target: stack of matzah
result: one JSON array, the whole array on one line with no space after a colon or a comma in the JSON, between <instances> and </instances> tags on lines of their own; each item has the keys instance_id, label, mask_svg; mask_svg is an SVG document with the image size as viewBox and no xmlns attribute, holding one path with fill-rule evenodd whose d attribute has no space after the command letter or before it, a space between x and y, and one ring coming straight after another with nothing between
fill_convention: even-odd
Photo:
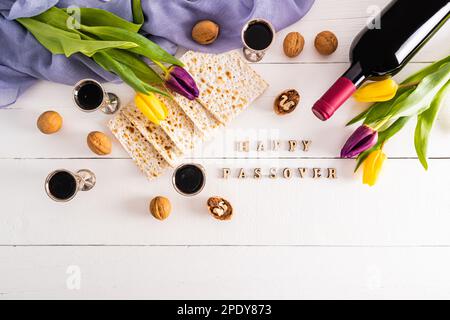
<instances>
[{"instance_id":1,"label":"stack of matzah","mask_svg":"<svg viewBox=\"0 0 450 320\"><path fill-rule=\"evenodd\" d=\"M175 101L162 96L158 97L165 103L169 111L168 117L158 126L149 121L132 103L123 108L109 123L109 128L134 160L140 169L150 178L155 178L162 174L167 168L176 166L186 154L201 142L211 139L220 128L228 123L243 111L268 88L268 84L235 52L217 55L188 52L180 59L196 81L200 91L199 100L191 101L175 93Z\"/></svg>"}]
</instances>

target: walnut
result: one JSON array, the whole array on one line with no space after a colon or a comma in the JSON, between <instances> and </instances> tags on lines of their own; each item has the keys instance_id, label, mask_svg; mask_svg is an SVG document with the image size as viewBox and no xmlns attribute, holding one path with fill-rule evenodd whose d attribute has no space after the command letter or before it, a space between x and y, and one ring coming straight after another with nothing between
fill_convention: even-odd
<instances>
[{"instance_id":1,"label":"walnut","mask_svg":"<svg viewBox=\"0 0 450 320\"><path fill-rule=\"evenodd\" d=\"M45 134L52 134L58 132L61 128L63 123L63 119L60 114L54 111L47 111L42 114L39 117L37 121L37 126L40 131Z\"/></svg>"},{"instance_id":2,"label":"walnut","mask_svg":"<svg viewBox=\"0 0 450 320\"><path fill-rule=\"evenodd\" d=\"M226 200L220 197L215 196L217 197L212 197L208 199L207 203L208 209L211 215L215 218L219 220L230 220L232 217L233 213L233 209L230 203Z\"/></svg>"},{"instance_id":3,"label":"walnut","mask_svg":"<svg viewBox=\"0 0 450 320\"><path fill-rule=\"evenodd\" d=\"M283 92L277 97L274 103L274 111L279 115L285 115L291 113L295 110L298 105L300 101L300 96L298 92L294 89L290 89Z\"/></svg>"},{"instance_id":4,"label":"walnut","mask_svg":"<svg viewBox=\"0 0 450 320\"><path fill-rule=\"evenodd\" d=\"M88 146L91 150L91 151L98 155L107 155L111 153L112 145L110 138L105 134L101 132L95 131L88 134L87 141Z\"/></svg>"},{"instance_id":5,"label":"walnut","mask_svg":"<svg viewBox=\"0 0 450 320\"><path fill-rule=\"evenodd\" d=\"M323 55L330 55L336 51L338 47L338 40L335 34L330 31L323 31L316 36L315 41L315 46L318 52Z\"/></svg>"},{"instance_id":6,"label":"walnut","mask_svg":"<svg viewBox=\"0 0 450 320\"><path fill-rule=\"evenodd\" d=\"M291 57L289 58L297 57L303 50L305 42L304 38L300 33L296 32L292 32L288 34L284 40L283 47L286 56Z\"/></svg>"},{"instance_id":7,"label":"walnut","mask_svg":"<svg viewBox=\"0 0 450 320\"><path fill-rule=\"evenodd\" d=\"M202 45L206 45L211 44L216 40L219 34L219 27L215 22L208 20L202 20L204 21L200 21L193 27L192 32L192 38L198 43Z\"/></svg>"},{"instance_id":8,"label":"walnut","mask_svg":"<svg viewBox=\"0 0 450 320\"><path fill-rule=\"evenodd\" d=\"M161 196L160 196L153 198L150 204L150 208L149 208L151 213L156 219L161 220L165 220L170 215L172 207L169 199Z\"/></svg>"}]
</instances>

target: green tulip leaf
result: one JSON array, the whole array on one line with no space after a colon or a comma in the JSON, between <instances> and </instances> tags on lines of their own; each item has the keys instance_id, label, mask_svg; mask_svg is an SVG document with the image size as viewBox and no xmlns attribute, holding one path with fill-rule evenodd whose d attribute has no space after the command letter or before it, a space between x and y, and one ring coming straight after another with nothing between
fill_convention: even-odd
<instances>
[{"instance_id":1,"label":"green tulip leaf","mask_svg":"<svg viewBox=\"0 0 450 320\"><path fill-rule=\"evenodd\" d=\"M31 18L30 19L36 20L54 27L68 32L75 33L81 35L81 33L76 27L76 20L75 22L76 17L70 16L64 9L53 7L48 10L38 15Z\"/></svg>"},{"instance_id":2,"label":"green tulip leaf","mask_svg":"<svg viewBox=\"0 0 450 320\"><path fill-rule=\"evenodd\" d=\"M62 30L34 19L26 18L21 18L16 20L30 31L37 40L53 54L63 54L67 57L79 52L89 57L100 51L111 48L126 49L136 48L138 45L129 41L107 41L87 40L83 40L79 34Z\"/></svg>"},{"instance_id":3,"label":"green tulip leaf","mask_svg":"<svg viewBox=\"0 0 450 320\"><path fill-rule=\"evenodd\" d=\"M149 59L155 61L163 62L180 66L183 65L178 59L171 55L159 46L150 40L140 34L131 32L120 28L103 26L91 27L82 25L81 30L106 41L130 41L139 45L128 50L130 51L148 58Z\"/></svg>"},{"instance_id":4,"label":"green tulip leaf","mask_svg":"<svg viewBox=\"0 0 450 320\"><path fill-rule=\"evenodd\" d=\"M144 22L145 21L143 12L141 4L141 0L133 0L132 3L133 19L136 24L138 24L142 25Z\"/></svg>"},{"instance_id":5,"label":"green tulip leaf","mask_svg":"<svg viewBox=\"0 0 450 320\"><path fill-rule=\"evenodd\" d=\"M82 25L91 26L107 26L120 28L135 33L139 31L142 25L133 23L126 20L110 12L101 9L93 8L80 8L80 21Z\"/></svg>"},{"instance_id":6,"label":"green tulip leaf","mask_svg":"<svg viewBox=\"0 0 450 320\"><path fill-rule=\"evenodd\" d=\"M409 89L402 90L397 93L396 97L389 101L377 103L371 110L368 114L365 119L364 124L369 125L382 121L388 117L395 105L401 102L406 100L409 96L416 88L407 88Z\"/></svg>"},{"instance_id":7,"label":"green tulip leaf","mask_svg":"<svg viewBox=\"0 0 450 320\"><path fill-rule=\"evenodd\" d=\"M361 113L351 120L347 125L348 126L359 122L366 119L369 114L371 114L370 119L364 123L371 124L379 121L386 117L386 110L389 110L388 104L393 103L408 89L406 88L400 88L397 93L395 97L389 101L385 102L381 102L375 103L366 110ZM400 84L402 85L419 82L423 80L427 76L437 71L443 65L450 62L450 56L447 57L434 63L419 71L409 77L404 81ZM384 108L384 112L380 112L378 119L374 110L379 108L378 107Z\"/></svg>"},{"instance_id":8,"label":"green tulip leaf","mask_svg":"<svg viewBox=\"0 0 450 320\"><path fill-rule=\"evenodd\" d=\"M142 60L142 56L158 62L165 62L182 66L180 61L146 38L138 33L144 18L140 0L132 0L134 24L104 10L92 8L80 8L80 17L73 15L69 8L65 9L53 7L37 16L30 18L17 19L28 31L32 33L39 42L53 54L63 54L68 57L78 52L93 58L96 63L104 69L117 75L125 82L137 91L142 93L155 92L168 96L168 93L151 85L164 83L162 77Z\"/></svg>"},{"instance_id":9,"label":"green tulip leaf","mask_svg":"<svg viewBox=\"0 0 450 320\"><path fill-rule=\"evenodd\" d=\"M409 77L404 81L401 83L404 84L418 82L422 81L425 77L437 71L442 66L445 64L450 62L450 56L447 56L446 58L439 60L419 71Z\"/></svg>"},{"instance_id":10,"label":"green tulip leaf","mask_svg":"<svg viewBox=\"0 0 450 320\"><path fill-rule=\"evenodd\" d=\"M135 54L124 50L111 49L107 51L110 56L117 61L125 65L130 68L139 79L144 82L150 84L159 84L163 82L163 79L146 63Z\"/></svg>"},{"instance_id":11,"label":"green tulip leaf","mask_svg":"<svg viewBox=\"0 0 450 320\"><path fill-rule=\"evenodd\" d=\"M393 123L386 129L384 131L380 131L379 134L377 144L370 149L365 151L358 156L355 171L356 172L367 158L372 152L379 149L391 138L402 129L407 124L411 117L404 117L398 119Z\"/></svg>"},{"instance_id":12,"label":"green tulip leaf","mask_svg":"<svg viewBox=\"0 0 450 320\"><path fill-rule=\"evenodd\" d=\"M373 106L370 107L366 109L366 110L362 112L347 123L346 126L349 126L357 123L363 121L371 110Z\"/></svg>"},{"instance_id":13,"label":"green tulip leaf","mask_svg":"<svg viewBox=\"0 0 450 320\"><path fill-rule=\"evenodd\" d=\"M423 112L428 108L436 95L446 84L450 79L450 63L446 63L433 73L426 76L412 93L405 99L395 103L388 115L389 117L394 118L414 116Z\"/></svg>"},{"instance_id":14,"label":"green tulip leaf","mask_svg":"<svg viewBox=\"0 0 450 320\"><path fill-rule=\"evenodd\" d=\"M116 60L110 55L104 52L97 52L93 57L94 60L106 70L114 73L120 77L123 81L129 85L135 90L142 93L147 94L150 92L155 92L167 96L169 96L167 92L163 91L148 84L139 79L135 74L132 69Z\"/></svg>"},{"instance_id":15,"label":"green tulip leaf","mask_svg":"<svg viewBox=\"0 0 450 320\"><path fill-rule=\"evenodd\" d=\"M356 123L360 122L364 120L364 124L369 125L379 122L387 117L387 115L392 108L395 103L404 99L415 89L413 88L402 88L397 91L395 96L389 101L379 102L375 103L371 106L348 122L346 126L352 125Z\"/></svg>"},{"instance_id":16,"label":"green tulip leaf","mask_svg":"<svg viewBox=\"0 0 450 320\"><path fill-rule=\"evenodd\" d=\"M418 116L414 140L416 152L421 163L425 170L428 170L427 154L430 134L437 118L439 111L443 105L446 98L449 93L450 95L450 82L447 83L439 92L435 97L431 104L429 108Z\"/></svg>"}]
</instances>

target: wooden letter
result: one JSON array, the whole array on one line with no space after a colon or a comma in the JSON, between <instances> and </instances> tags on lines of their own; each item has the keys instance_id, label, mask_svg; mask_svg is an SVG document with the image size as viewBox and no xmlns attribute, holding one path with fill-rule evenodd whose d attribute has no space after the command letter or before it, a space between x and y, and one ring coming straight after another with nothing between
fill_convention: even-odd
<instances>
[{"instance_id":1,"label":"wooden letter","mask_svg":"<svg viewBox=\"0 0 450 320\"><path fill-rule=\"evenodd\" d=\"M303 140L302 142L303 146L303 150L304 152L308 152L312 141L308 140Z\"/></svg>"},{"instance_id":2,"label":"wooden letter","mask_svg":"<svg viewBox=\"0 0 450 320\"><path fill-rule=\"evenodd\" d=\"M285 179L290 179L292 176L292 172L290 168L285 168L283 171L283 175Z\"/></svg>"},{"instance_id":3,"label":"wooden letter","mask_svg":"<svg viewBox=\"0 0 450 320\"><path fill-rule=\"evenodd\" d=\"M257 151L259 152L263 152L265 151L265 147L263 142L259 141L257 145Z\"/></svg>"},{"instance_id":4,"label":"wooden letter","mask_svg":"<svg viewBox=\"0 0 450 320\"><path fill-rule=\"evenodd\" d=\"M230 175L230 171L232 171L228 168L223 168L223 179L228 179Z\"/></svg>"},{"instance_id":5,"label":"wooden letter","mask_svg":"<svg viewBox=\"0 0 450 320\"><path fill-rule=\"evenodd\" d=\"M244 179L246 178L245 171L243 168L241 168L238 176L239 179Z\"/></svg>"},{"instance_id":6,"label":"wooden letter","mask_svg":"<svg viewBox=\"0 0 450 320\"><path fill-rule=\"evenodd\" d=\"M300 178L304 179L303 178L305 177L307 170L306 168L298 168L299 174L300 174Z\"/></svg>"},{"instance_id":7,"label":"wooden letter","mask_svg":"<svg viewBox=\"0 0 450 320\"><path fill-rule=\"evenodd\" d=\"M249 152L249 141L242 141L238 142L238 151L241 152Z\"/></svg>"},{"instance_id":8,"label":"wooden letter","mask_svg":"<svg viewBox=\"0 0 450 320\"><path fill-rule=\"evenodd\" d=\"M278 140L273 140L272 143L272 151L278 151L280 146L280 141Z\"/></svg>"},{"instance_id":9,"label":"wooden letter","mask_svg":"<svg viewBox=\"0 0 450 320\"><path fill-rule=\"evenodd\" d=\"M337 179L337 170L334 168L328 168L328 179Z\"/></svg>"},{"instance_id":10,"label":"wooden letter","mask_svg":"<svg viewBox=\"0 0 450 320\"><path fill-rule=\"evenodd\" d=\"M274 179L278 178L277 177L277 169L275 168L271 168L270 171L269 178Z\"/></svg>"},{"instance_id":11,"label":"wooden letter","mask_svg":"<svg viewBox=\"0 0 450 320\"><path fill-rule=\"evenodd\" d=\"M261 177L261 168L255 168L254 171L254 178L256 179L260 179Z\"/></svg>"},{"instance_id":12,"label":"wooden letter","mask_svg":"<svg viewBox=\"0 0 450 320\"><path fill-rule=\"evenodd\" d=\"M321 169L319 168L314 168L313 171L313 177L314 179L318 179L322 177Z\"/></svg>"},{"instance_id":13,"label":"wooden letter","mask_svg":"<svg viewBox=\"0 0 450 320\"><path fill-rule=\"evenodd\" d=\"M289 152L295 152L297 145L297 141L293 140L289 140Z\"/></svg>"}]
</instances>

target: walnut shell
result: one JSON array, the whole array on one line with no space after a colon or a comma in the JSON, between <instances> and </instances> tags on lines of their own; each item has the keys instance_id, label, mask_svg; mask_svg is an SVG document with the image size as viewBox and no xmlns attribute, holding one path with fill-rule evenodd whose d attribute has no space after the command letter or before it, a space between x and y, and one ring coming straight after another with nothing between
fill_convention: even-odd
<instances>
[{"instance_id":1,"label":"walnut shell","mask_svg":"<svg viewBox=\"0 0 450 320\"><path fill-rule=\"evenodd\" d=\"M202 20L204 21L200 21L193 27L192 32L192 36L193 40L202 45L207 45L213 43L217 38L218 37L220 28L219 27L215 22L208 20Z\"/></svg>"},{"instance_id":2,"label":"walnut shell","mask_svg":"<svg viewBox=\"0 0 450 320\"><path fill-rule=\"evenodd\" d=\"M298 105L300 101L300 95L297 90L293 89L290 89L283 92L275 99L274 106L274 111L279 115L285 115L291 113L295 110Z\"/></svg>"},{"instance_id":3,"label":"walnut shell","mask_svg":"<svg viewBox=\"0 0 450 320\"><path fill-rule=\"evenodd\" d=\"M208 199L207 204L208 209L211 215L215 218L222 221L229 220L232 218L233 214L233 209L230 203L226 200L220 197L215 196Z\"/></svg>"},{"instance_id":4,"label":"walnut shell","mask_svg":"<svg viewBox=\"0 0 450 320\"><path fill-rule=\"evenodd\" d=\"M112 145L110 138L105 134L101 132L95 131L88 134L87 141L88 146L91 150L91 151L98 155L107 155L111 153Z\"/></svg>"},{"instance_id":5,"label":"walnut shell","mask_svg":"<svg viewBox=\"0 0 450 320\"><path fill-rule=\"evenodd\" d=\"M305 42L304 38L300 33L296 32L291 32L285 37L283 45L284 52L288 57L293 58L298 56L303 50Z\"/></svg>"},{"instance_id":6,"label":"walnut shell","mask_svg":"<svg viewBox=\"0 0 450 320\"><path fill-rule=\"evenodd\" d=\"M156 219L161 220L165 220L170 215L172 208L170 200L166 197L158 196L151 200L149 208L150 212Z\"/></svg>"},{"instance_id":7,"label":"walnut shell","mask_svg":"<svg viewBox=\"0 0 450 320\"><path fill-rule=\"evenodd\" d=\"M323 55L330 55L336 51L338 47L338 40L335 34L330 31L323 31L316 36L315 41L315 46L318 52Z\"/></svg>"},{"instance_id":8,"label":"walnut shell","mask_svg":"<svg viewBox=\"0 0 450 320\"><path fill-rule=\"evenodd\" d=\"M47 111L42 114L39 117L37 121L37 126L40 131L45 134L52 134L58 132L61 128L63 123L63 119L60 114L54 111Z\"/></svg>"}]
</instances>

